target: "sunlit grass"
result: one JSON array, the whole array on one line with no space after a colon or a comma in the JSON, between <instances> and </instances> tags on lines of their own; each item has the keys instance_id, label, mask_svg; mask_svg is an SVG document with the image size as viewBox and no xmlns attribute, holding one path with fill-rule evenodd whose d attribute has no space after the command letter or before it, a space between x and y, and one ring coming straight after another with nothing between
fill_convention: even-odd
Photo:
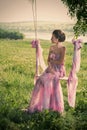
<instances>
[{"instance_id":1,"label":"sunlit grass","mask_svg":"<svg viewBox=\"0 0 87 130\"><path fill-rule=\"evenodd\" d=\"M55 112L53 117L52 113L40 113L43 115L37 115L30 117L23 115L22 116L20 112L22 108L26 108L28 106L32 91L32 89L34 88L34 84L35 64L35 49L31 47L31 40L5 40L0 40L0 109L1 117L0 119L2 119L4 120L4 123L8 122L10 126L10 123L16 130L16 127L25 130L27 130L27 124L31 125L30 128L32 128L32 124L34 128L35 126L36 125L31 123L36 123L34 119L35 118L41 118L44 125L44 120L43 114L45 114L44 116L46 116L46 120L51 117L54 122L50 122L52 125L52 123L56 125L56 121L58 123L59 120L64 122L65 124L65 126L68 119L69 122L68 123L74 122L74 115L72 114L74 110L70 109L69 111L69 108L67 100L67 88L66 81L61 81L64 97L65 106L65 110L67 114L66 116L67 118L67 120L66 120L63 120L66 118L60 118L56 117ZM83 109L86 109L86 105L84 105L84 101L86 104L87 100L87 59L86 61L87 54L87 45L83 45L81 56L81 65L80 70L77 75L78 75L78 85L77 89L76 106L76 112L78 112L77 108L85 114L84 113L85 110ZM70 43L66 42L65 44L66 48L66 57L65 64L67 73L67 77L68 76L71 69L73 52L73 45ZM51 45L50 41L47 41L41 40L41 45L43 49L43 53L46 64L47 64L47 58L49 50L49 46ZM13 125L18 119L19 125ZM82 104L79 104L80 100L82 101ZM82 119L79 115L79 119L77 121L81 118ZM9 121L9 117L11 121L13 122ZM55 122L54 119L54 118L56 118ZM1 120L0 124L3 121ZM70 129L71 127L71 126L69 127ZM13 127L12 129L10 130L13 130ZM43 127L42 130L44 130ZM20 119L23 118L25 119ZM26 119L26 124L25 122ZM14 122L13 124L11 123ZM66 129L69 130L68 128ZM69 115L70 113L70 117ZM30 124L29 122L30 120ZM21 121L21 125L20 123Z\"/></svg>"}]
</instances>

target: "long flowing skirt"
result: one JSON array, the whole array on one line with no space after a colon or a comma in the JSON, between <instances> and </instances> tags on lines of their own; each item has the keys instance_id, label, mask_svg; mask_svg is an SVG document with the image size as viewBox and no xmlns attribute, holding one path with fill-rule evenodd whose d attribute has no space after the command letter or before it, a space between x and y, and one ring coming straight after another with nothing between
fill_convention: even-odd
<instances>
[{"instance_id":1,"label":"long flowing skirt","mask_svg":"<svg viewBox=\"0 0 87 130\"><path fill-rule=\"evenodd\" d=\"M59 69L59 67L58 66L54 74L46 70L48 70L48 67L45 71L37 80L33 91L30 103L28 109L28 111L32 113L36 111L41 111L45 109L47 109L60 112L60 113L64 111L64 106L63 95L61 86L59 78L65 76L65 69L63 65L60 67L62 69Z\"/></svg>"}]
</instances>

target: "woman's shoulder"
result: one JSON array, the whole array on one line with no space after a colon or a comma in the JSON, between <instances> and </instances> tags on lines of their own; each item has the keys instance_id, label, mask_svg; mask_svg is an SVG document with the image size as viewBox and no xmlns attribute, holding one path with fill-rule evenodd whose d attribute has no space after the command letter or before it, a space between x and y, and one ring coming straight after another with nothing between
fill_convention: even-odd
<instances>
[{"instance_id":1,"label":"woman's shoulder","mask_svg":"<svg viewBox=\"0 0 87 130\"><path fill-rule=\"evenodd\" d=\"M64 46L61 47L62 50L66 50L66 47Z\"/></svg>"},{"instance_id":2,"label":"woman's shoulder","mask_svg":"<svg viewBox=\"0 0 87 130\"><path fill-rule=\"evenodd\" d=\"M49 49L53 50L57 48L56 45L53 45L49 47L51 48Z\"/></svg>"},{"instance_id":3,"label":"woman's shoulder","mask_svg":"<svg viewBox=\"0 0 87 130\"><path fill-rule=\"evenodd\" d=\"M50 48L50 50L54 50L56 47L56 45L51 45Z\"/></svg>"},{"instance_id":4,"label":"woman's shoulder","mask_svg":"<svg viewBox=\"0 0 87 130\"><path fill-rule=\"evenodd\" d=\"M66 49L66 47L64 46L62 46L62 49Z\"/></svg>"},{"instance_id":5,"label":"woman's shoulder","mask_svg":"<svg viewBox=\"0 0 87 130\"><path fill-rule=\"evenodd\" d=\"M66 47L65 46L61 46L59 49L56 45L52 45L51 47L50 45L50 51L56 51L54 50L65 51L66 49Z\"/></svg>"},{"instance_id":6,"label":"woman's shoulder","mask_svg":"<svg viewBox=\"0 0 87 130\"><path fill-rule=\"evenodd\" d=\"M66 51L66 47L64 46L61 47L61 52L65 53Z\"/></svg>"}]
</instances>

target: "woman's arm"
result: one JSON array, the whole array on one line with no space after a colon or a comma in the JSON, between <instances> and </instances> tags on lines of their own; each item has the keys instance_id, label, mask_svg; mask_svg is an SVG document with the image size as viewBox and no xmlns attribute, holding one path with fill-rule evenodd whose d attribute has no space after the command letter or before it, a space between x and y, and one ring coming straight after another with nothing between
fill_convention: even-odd
<instances>
[{"instance_id":1,"label":"woman's arm","mask_svg":"<svg viewBox=\"0 0 87 130\"><path fill-rule=\"evenodd\" d=\"M50 55L53 50L53 46L51 46L49 50L48 59L47 61L49 66L50 60Z\"/></svg>"}]
</instances>

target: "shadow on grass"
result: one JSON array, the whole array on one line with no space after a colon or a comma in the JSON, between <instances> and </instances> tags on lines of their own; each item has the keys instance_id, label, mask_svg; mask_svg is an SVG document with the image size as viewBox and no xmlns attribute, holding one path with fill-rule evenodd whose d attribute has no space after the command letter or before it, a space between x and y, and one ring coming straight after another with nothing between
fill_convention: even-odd
<instances>
[{"instance_id":1,"label":"shadow on grass","mask_svg":"<svg viewBox=\"0 0 87 130\"><path fill-rule=\"evenodd\" d=\"M67 108L65 112L62 115L58 113L59 112L45 110L41 112L36 112L32 114L27 113L21 110L22 109L14 108L12 109L8 107L8 108L3 110L3 111L0 115L0 130L79 130L87 130L87 104L86 102L82 100L83 101L78 102L78 104L75 109L71 108L67 106Z\"/></svg>"},{"instance_id":2,"label":"shadow on grass","mask_svg":"<svg viewBox=\"0 0 87 130\"><path fill-rule=\"evenodd\" d=\"M15 109L11 110L8 114L7 112L7 116L5 113L1 115L0 116L0 130L40 130L38 129L43 130L50 130L54 128L54 130L56 129L53 127L57 126L55 127L58 128L60 127L59 123L56 122L59 120L60 120L60 114L57 112L50 111L46 110L42 112L36 112L32 114L27 113L19 109Z\"/></svg>"}]
</instances>

